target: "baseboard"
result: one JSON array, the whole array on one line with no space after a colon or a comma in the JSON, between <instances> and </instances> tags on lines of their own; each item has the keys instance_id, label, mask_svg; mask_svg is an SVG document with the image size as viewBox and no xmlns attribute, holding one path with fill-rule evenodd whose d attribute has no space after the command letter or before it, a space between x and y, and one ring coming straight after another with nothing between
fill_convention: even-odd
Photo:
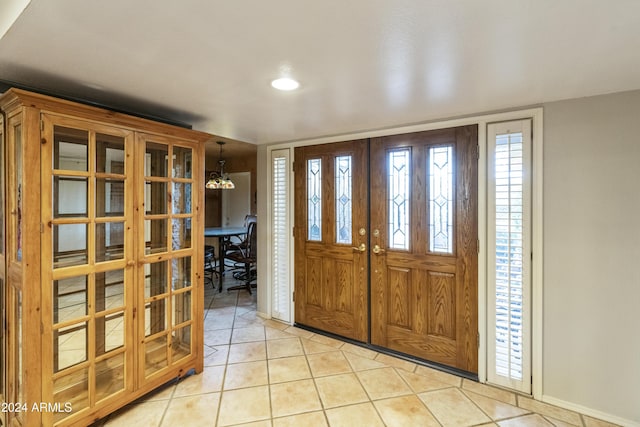
<instances>
[{"instance_id":1,"label":"baseboard","mask_svg":"<svg viewBox=\"0 0 640 427\"><path fill-rule=\"evenodd\" d=\"M261 318L266 320L270 320L271 318L272 317L267 314L262 312L256 311L256 315Z\"/></svg>"},{"instance_id":2,"label":"baseboard","mask_svg":"<svg viewBox=\"0 0 640 427\"><path fill-rule=\"evenodd\" d=\"M640 422L629 420L577 404L559 399L551 396L543 395L541 400L544 402L550 404L569 410L580 413L584 415L626 427L640 427Z\"/></svg>"}]
</instances>

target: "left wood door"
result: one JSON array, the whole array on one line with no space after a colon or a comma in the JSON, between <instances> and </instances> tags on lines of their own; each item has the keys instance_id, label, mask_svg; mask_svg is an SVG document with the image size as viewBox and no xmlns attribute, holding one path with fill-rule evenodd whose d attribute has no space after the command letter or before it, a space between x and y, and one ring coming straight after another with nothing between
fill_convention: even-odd
<instances>
[{"instance_id":1,"label":"left wood door","mask_svg":"<svg viewBox=\"0 0 640 427\"><path fill-rule=\"evenodd\" d=\"M367 287L368 269L367 236L367 142L362 140L308 147L296 148L295 155L295 242L296 246L295 263L295 322L363 342L368 340L368 304Z\"/></svg>"}]
</instances>

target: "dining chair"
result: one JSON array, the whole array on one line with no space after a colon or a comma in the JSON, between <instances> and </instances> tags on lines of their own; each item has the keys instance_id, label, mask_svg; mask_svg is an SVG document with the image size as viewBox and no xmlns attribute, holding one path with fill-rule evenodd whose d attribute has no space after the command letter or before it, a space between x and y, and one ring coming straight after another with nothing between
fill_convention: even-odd
<instances>
[{"instance_id":1,"label":"dining chair","mask_svg":"<svg viewBox=\"0 0 640 427\"><path fill-rule=\"evenodd\" d=\"M243 285L234 286L227 289L227 291L245 289L251 294L252 293L251 288L256 287L256 283L253 283L256 277L256 273L255 269L257 254L257 221L249 223L246 241L246 245L238 251L228 254L227 257L235 262L236 264L244 267L244 271L242 274L233 276L245 282Z\"/></svg>"},{"instance_id":2,"label":"dining chair","mask_svg":"<svg viewBox=\"0 0 640 427\"><path fill-rule=\"evenodd\" d=\"M204 274L205 282L209 281L215 290L215 283L214 279L219 273L216 267L217 260L215 256L215 247L210 245L204 245Z\"/></svg>"}]
</instances>

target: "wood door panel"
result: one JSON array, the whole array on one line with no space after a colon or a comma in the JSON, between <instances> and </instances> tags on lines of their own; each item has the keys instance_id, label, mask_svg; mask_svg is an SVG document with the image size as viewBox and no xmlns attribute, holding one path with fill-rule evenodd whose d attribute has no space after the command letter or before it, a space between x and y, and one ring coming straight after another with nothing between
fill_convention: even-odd
<instances>
[{"instance_id":1,"label":"wood door panel","mask_svg":"<svg viewBox=\"0 0 640 427\"><path fill-rule=\"evenodd\" d=\"M391 226L389 174L372 174L370 193L387 196L371 199L371 229L379 229L378 238L372 238L371 244L382 248L371 256L371 343L470 372L477 371L477 126L464 127L378 138L371 141L371 167L380 170L389 170L387 163L391 152L408 152L407 176L410 196L403 206L407 213L409 238L407 247L394 248L390 242ZM446 154L442 163L448 171L445 187L451 196L438 206L430 203L430 191L441 191L431 182L441 166L429 158L444 150ZM449 245L442 253L432 250L430 233L436 233L438 208L444 205L448 221Z\"/></svg>"},{"instance_id":2,"label":"wood door panel","mask_svg":"<svg viewBox=\"0 0 640 427\"><path fill-rule=\"evenodd\" d=\"M359 230L367 228L366 202L368 198L361 196L367 192L366 171L367 140L297 148L295 152L295 221L294 236L296 245L295 264L296 273L295 288L295 323L312 327L357 340L366 341L368 328L367 297L367 254L357 249L362 243L366 246L366 235L360 234ZM349 220L352 227L349 244L337 238L338 213L336 207L340 202L336 194L339 190L336 174L336 161L346 156L351 156L351 216ZM308 161L320 159L322 205L321 210L322 221L320 235L309 238L308 200L307 196L308 174Z\"/></svg>"}]
</instances>

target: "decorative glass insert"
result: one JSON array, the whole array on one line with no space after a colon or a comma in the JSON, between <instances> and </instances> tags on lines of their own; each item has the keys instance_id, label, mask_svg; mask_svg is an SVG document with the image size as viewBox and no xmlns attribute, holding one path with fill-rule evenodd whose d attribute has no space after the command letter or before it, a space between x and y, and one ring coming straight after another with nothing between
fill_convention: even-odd
<instances>
[{"instance_id":1,"label":"decorative glass insert","mask_svg":"<svg viewBox=\"0 0 640 427\"><path fill-rule=\"evenodd\" d=\"M409 149L402 149L388 152L388 205L389 247L393 249L409 250L410 198L410 155L411 153Z\"/></svg>"},{"instance_id":2,"label":"decorative glass insert","mask_svg":"<svg viewBox=\"0 0 640 427\"><path fill-rule=\"evenodd\" d=\"M339 156L335 158L335 195L336 217L336 243L345 244L352 244L352 156Z\"/></svg>"},{"instance_id":3,"label":"decorative glass insert","mask_svg":"<svg viewBox=\"0 0 640 427\"><path fill-rule=\"evenodd\" d=\"M495 235L496 320L496 374L519 380L523 380L523 323L522 319L524 278L523 273L523 161L523 138L521 132L496 135L495 162Z\"/></svg>"},{"instance_id":4,"label":"decorative glass insert","mask_svg":"<svg viewBox=\"0 0 640 427\"><path fill-rule=\"evenodd\" d=\"M308 210L308 240L313 241L321 241L322 239L321 229L322 213L321 186L321 159L309 159L307 162L307 188Z\"/></svg>"},{"instance_id":5,"label":"decorative glass insert","mask_svg":"<svg viewBox=\"0 0 640 427\"><path fill-rule=\"evenodd\" d=\"M428 207L429 217L429 250L432 252L449 253L453 253L453 189L454 185L453 180L453 150L452 146L443 146L439 147L429 148L427 164L429 187Z\"/></svg>"}]
</instances>

